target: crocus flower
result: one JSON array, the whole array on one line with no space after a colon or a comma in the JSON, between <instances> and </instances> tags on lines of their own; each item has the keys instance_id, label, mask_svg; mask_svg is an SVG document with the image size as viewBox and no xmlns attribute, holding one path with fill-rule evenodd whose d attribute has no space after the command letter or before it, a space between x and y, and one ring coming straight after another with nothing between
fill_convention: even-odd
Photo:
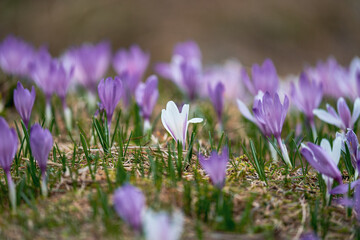
<instances>
[{"instance_id":1,"label":"crocus flower","mask_svg":"<svg viewBox=\"0 0 360 240\"><path fill-rule=\"evenodd\" d=\"M347 88L347 95L344 96L349 96L354 100L358 97L360 96L360 58L356 56L357 57L354 57L350 64L349 71L349 82L346 84Z\"/></svg>"},{"instance_id":2,"label":"crocus flower","mask_svg":"<svg viewBox=\"0 0 360 240\"><path fill-rule=\"evenodd\" d=\"M359 169L358 167L360 163L360 148L357 136L356 135L353 130L349 129L345 136L342 147L342 149L345 153L346 151L345 144L347 145L351 158L352 165L355 171L355 178L356 180L359 174Z\"/></svg>"},{"instance_id":3,"label":"crocus flower","mask_svg":"<svg viewBox=\"0 0 360 240\"><path fill-rule=\"evenodd\" d=\"M174 211L171 216L165 212L160 212L156 213L151 210L147 210L144 217L144 231L146 240L175 240L180 239L183 229L183 222L184 222L182 213L178 211Z\"/></svg>"},{"instance_id":4,"label":"crocus flower","mask_svg":"<svg viewBox=\"0 0 360 240\"><path fill-rule=\"evenodd\" d=\"M33 47L21 39L17 38L12 35L8 35L0 45L0 66L5 73L16 75L24 76L28 75L29 65L32 60L34 53Z\"/></svg>"},{"instance_id":5,"label":"crocus flower","mask_svg":"<svg viewBox=\"0 0 360 240\"><path fill-rule=\"evenodd\" d=\"M260 67L257 63L253 65L251 70L252 76L252 82L250 79L245 69L242 69L242 79L245 85L253 96L257 95L259 91L266 92L270 92L268 93L273 94L277 92L279 85L279 79L277 74L276 69L271 59L266 59Z\"/></svg>"},{"instance_id":6,"label":"crocus flower","mask_svg":"<svg viewBox=\"0 0 360 240\"><path fill-rule=\"evenodd\" d=\"M141 81L149 63L150 55L142 51L138 45L132 45L128 51L125 49L120 49L115 55L113 59L113 66L118 75L121 76L124 83L125 93L128 93L124 97L128 97L124 101L128 103L132 95L134 95L138 85Z\"/></svg>"},{"instance_id":7,"label":"crocus flower","mask_svg":"<svg viewBox=\"0 0 360 240\"><path fill-rule=\"evenodd\" d=\"M226 169L229 159L228 149L223 147L222 154L219 154L215 151L214 150L209 158L205 158L204 156L200 154L199 157L199 162L201 166L209 176L211 180L212 183L217 187L221 189L224 186L225 182L226 173Z\"/></svg>"},{"instance_id":8,"label":"crocus flower","mask_svg":"<svg viewBox=\"0 0 360 240\"><path fill-rule=\"evenodd\" d=\"M104 41L97 44L84 44L76 48L71 49L64 55L64 60L71 64L75 67L74 72L74 78L81 84L91 91L95 92L97 84L104 76L109 66L111 59L111 50L109 42Z\"/></svg>"},{"instance_id":9,"label":"crocus flower","mask_svg":"<svg viewBox=\"0 0 360 240\"><path fill-rule=\"evenodd\" d=\"M309 233L305 233L301 235L299 239L302 240L320 240L320 238L313 232L307 232Z\"/></svg>"},{"instance_id":10,"label":"crocus flower","mask_svg":"<svg viewBox=\"0 0 360 240\"><path fill-rule=\"evenodd\" d=\"M289 100L286 94L282 105L280 99L276 92L273 96L268 92L266 92L263 97L261 102L260 100L254 103L253 112L254 112L254 116L257 122L261 124L264 130L265 128L268 135L272 134L277 141L282 153L285 162L289 167L291 164L285 144L281 141L281 133L282 129L286 116L289 106Z\"/></svg>"},{"instance_id":11,"label":"crocus flower","mask_svg":"<svg viewBox=\"0 0 360 240\"><path fill-rule=\"evenodd\" d=\"M140 83L137 88L135 93L135 97L136 101L140 108L140 113L144 120L144 132L150 129L151 127L150 123L150 119L152 112L154 108L159 95L158 86L158 80L156 76L152 75L147 79L146 83Z\"/></svg>"},{"instance_id":12,"label":"crocus flower","mask_svg":"<svg viewBox=\"0 0 360 240\"><path fill-rule=\"evenodd\" d=\"M291 97L294 104L298 107L300 111L304 113L312 129L313 133L314 141L317 137L316 130L314 121L314 117L313 110L317 108L320 104L322 99L322 84L311 80L304 71L300 76L298 88L292 83L291 88Z\"/></svg>"},{"instance_id":13,"label":"crocus flower","mask_svg":"<svg viewBox=\"0 0 360 240\"><path fill-rule=\"evenodd\" d=\"M35 124L31 127L30 134L30 145L32 154L37 162L41 171L42 177L42 184L41 186L43 195L47 197L46 176L46 169L47 165L48 157L53 145L53 139L51 134L49 130L47 129L43 129L40 124Z\"/></svg>"},{"instance_id":14,"label":"crocus flower","mask_svg":"<svg viewBox=\"0 0 360 240\"><path fill-rule=\"evenodd\" d=\"M18 145L18 141L15 129L9 127L7 123L4 118L0 117L0 137L1 135L0 142L0 165L3 169L7 179L9 190L9 196L13 211L16 212L16 195L15 186L11 177L10 169L11 165L16 153Z\"/></svg>"},{"instance_id":15,"label":"crocus flower","mask_svg":"<svg viewBox=\"0 0 360 240\"><path fill-rule=\"evenodd\" d=\"M183 146L185 150L187 131L189 123L200 123L204 120L201 118L195 118L188 120L189 110L189 106L188 104L184 104L182 108L182 111L180 113L176 105L173 101L169 101L166 106L166 107L167 108L162 110L161 117L162 123L165 128L171 135L174 139L175 141L179 141Z\"/></svg>"},{"instance_id":16,"label":"crocus flower","mask_svg":"<svg viewBox=\"0 0 360 240\"><path fill-rule=\"evenodd\" d=\"M32 86L31 93L28 89L24 89L23 85L19 82L18 81L17 86L17 87L14 91L13 97L15 106L23 121L26 127L28 127L29 122L36 95L34 86L33 88Z\"/></svg>"},{"instance_id":17,"label":"crocus flower","mask_svg":"<svg viewBox=\"0 0 360 240\"><path fill-rule=\"evenodd\" d=\"M338 99L337 104L337 108L338 114L333 107L328 104L326 105L327 109L327 111L326 111L322 109L317 109L313 110L314 115L316 116L323 121L332 125L336 126L344 131L349 128L352 129L360 114L360 98L357 98L354 103L353 111L352 115L349 108L345 100L342 97Z\"/></svg>"},{"instance_id":18,"label":"crocus flower","mask_svg":"<svg viewBox=\"0 0 360 240\"><path fill-rule=\"evenodd\" d=\"M222 116L224 104L224 94L225 88L223 84L224 83L218 82L215 87L216 88L212 88L209 84L208 86L208 90L210 99L216 112L218 120L220 120L219 121L221 125L222 120Z\"/></svg>"},{"instance_id":19,"label":"crocus flower","mask_svg":"<svg viewBox=\"0 0 360 240\"><path fill-rule=\"evenodd\" d=\"M172 81L185 93L186 93L188 98L192 100L196 97L199 86L201 82L202 76L202 71L201 54L200 50L198 46L195 42L189 41L188 42L180 43L175 46L171 63L169 64L165 63L161 63L156 65L156 69L157 73L163 77Z\"/></svg>"},{"instance_id":20,"label":"crocus flower","mask_svg":"<svg viewBox=\"0 0 360 240\"><path fill-rule=\"evenodd\" d=\"M125 184L124 186L118 188L114 193L113 199L114 207L118 215L127 223L134 229L137 231L141 230L142 221L142 217L144 213L145 209L145 198L141 190L129 184Z\"/></svg>"},{"instance_id":21,"label":"crocus flower","mask_svg":"<svg viewBox=\"0 0 360 240\"><path fill-rule=\"evenodd\" d=\"M116 77L113 80L111 77L104 79L103 78L100 82L98 86L98 94L101 101L102 106L105 110L107 117L108 124L108 128L110 129L112 117L115 109L121 98L121 97L123 90L123 86L121 81L120 78Z\"/></svg>"},{"instance_id":22,"label":"crocus flower","mask_svg":"<svg viewBox=\"0 0 360 240\"><path fill-rule=\"evenodd\" d=\"M303 144L302 145L301 153L312 167L316 169L320 173L321 173L324 180L327 186L328 197L334 180L341 184L342 182L342 178L341 173L337 166L339 162L340 158L341 150L341 138L337 137L333 143L333 149L327 139L322 139L320 146L314 144L309 142L307 145Z\"/></svg>"}]
</instances>

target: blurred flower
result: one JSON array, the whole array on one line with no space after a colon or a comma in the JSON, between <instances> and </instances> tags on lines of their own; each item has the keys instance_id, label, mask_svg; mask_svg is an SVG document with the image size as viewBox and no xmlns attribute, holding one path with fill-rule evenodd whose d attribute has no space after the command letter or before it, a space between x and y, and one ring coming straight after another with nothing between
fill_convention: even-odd
<instances>
[{"instance_id":1,"label":"blurred flower","mask_svg":"<svg viewBox=\"0 0 360 240\"><path fill-rule=\"evenodd\" d=\"M176 105L173 101L169 101L166 106L166 109L163 109L161 115L161 119L162 123L165 128L171 135L174 139L175 141L179 141L183 146L184 150L185 148L186 142L186 138L188 126L189 123L200 123L204 120L201 118L195 118L188 120L189 110L189 106L190 105L186 104L183 105L181 113L179 111Z\"/></svg>"},{"instance_id":2,"label":"blurred flower","mask_svg":"<svg viewBox=\"0 0 360 240\"><path fill-rule=\"evenodd\" d=\"M202 85L199 89L199 94L203 97L207 97L209 93L208 88L209 84L211 88L214 89L216 85L220 82L224 85L224 96L227 101L233 101L238 98L243 100L247 100L248 96L247 97L245 91L241 77L241 71L242 67L239 61L232 60L227 60L224 65L214 66L205 70L203 76L201 85Z\"/></svg>"},{"instance_id":3,"label":"blurred flower","mask_svg":"<svg viewBox=\"0 0 360 240\"><path fill-rule=\"evenodd\" d=\"M341 173L337 166L340 158L341 150L341 138L336 138L333 143L333 149L331 149L330 143L326 139L322 139L321 146L316 145L312 143L308 142L307 145L303 144L302 145L301 153L312 167L316 169L320 173L321 173L327 186L330 191L332 184L332 179L335 179L338 183L342 184L342 178Z\"/></svg>"},{"instance_id":4,"label":"blurred flower","mask_svg":"<svg viewBox=\"0 0 360 240\"><path fill-rule=\"evenodd\" d=\"M221 124L222 120L222 116L224 104L224 94L225 88L223 84L224 83L218 82L215 87L216 88L212 88L209 84L208 86L208 90L210 99L216 112L217 116L218 119Z\"/></svg>"},{"instance_id":5,"label":"blurred flower","mask_svg":"<svg viewBox=\"0 0 360 240\"><path fill-rule=\"evenodd\" d=\"M27 89L24 89L23 85L19 82L18 81L17 86L17 87L14 91L13 97L15 106L23 121L26 127L28 127L29 122L32 110L35 100L36 92L35 94L35 89L36 88L32 87L31 92Z\"/></svg>"},{"instance_id":6,"label":"blurred flower","mask_svg":"<svg viewBox=\"0 0 360 240\"><path fill-rule=\"evenodd\" d=\"M180 43L175 46L171 63L161 63L156 65L156 72L161 76L172 81L185 93L186 93L189 99L192 100L196 97L202 78L202 71L201 54L200 50L198 46L195 42L190 41L186 42Z\"/></svg>"},{"instance_id":7,"label":"blurred flower","mask_svg":"<svg viewBox=\"0 0 360 240\"><path fill-rule=\"evenodd\" d=\"M347 89L347 95L344 96L349 96L354 100L358 97L360 97L360 58L358 57L354 57L350 64L349 71L349 84L347 84L348 88Z\"/></svg>"},{"instance_id":8,"label":"blurred flower","mask_svg":"<svg viewBox=\"0 0 360 240\"><path fill-rule=\"evenodd\" d=\"M156 213L151 210L147 210L144 217L144 231L146 240L175 240L180 239L183 229L183 222L184 222L182 213L178 211L174 211L170 217L166 212L162 212Z\"/></svg>"},{"instance_id":9,"label":"blurred flower","mask_svg":"<svg viewBox=\"0 0 360 240\"><path fill-rule=\"evenodd\" d=\"M137 231L141 231L141 222L143 214L145 210L145 198L141 190L129 184L125 184L124 186L118 188L114 193L113 199L114 207L118 215L134 229Z\"/></svg>"},{"instance_id":10,"label":"blurred flower","mask_svg":"<svg viewBox=\"0 0 360 240\"><path fill-rule=\"evenodd\" d=\"M42 183L41 187L43 195L47 197L46 176L46 170L48 158L50 152L53 146L53 139L51 134L49 130L47 129L43 129L40 124L35 124L31 127L30 134L30 145L32 154L38 163L42 176Z\"/></svg>"},{"instance_id":11,"label":"blurred flower","mask_svg":"<svg viewBox=\"0 0 360 240\"><path fill-rule=\"evenodd\" d=\"M272 94L276 93L279 87L279 79L277 74L276 69L271 59L266 59L260 67L257 63L253 65L251 70L252 76L252 81L250 81L250 79L245 69L242 69L242 77L241 77L244 83L252 95L257 95L259 91L266 92L270 92L268 93Z\"/></svg>"},{"instance_id":12,"label":"blurred flower","mask_svg":"<svg viewBox=\"0 0 360 240\"><path fill-rule=\"evenodd\" d=\"M154 75L151 76L146 79L146 83L140 83L137 88L135 94L136 101L140 108L140 113L144 120L144 132L150 129L151 128L150 123L150 118L153 110L155 106L159 95L158 86L158 78Z\"/></svg>"},{"instance_id":13,"label":"blurred flower","mask_svg":"<svg viewBox=\"0 0 360 240\"><path fill-rule=\"evenodd\" d=\"M123 92L123 85L121 81L117 76L113 80L110 76L109 78L103 79L100 82L98 86L98 93L103 109L105 109L107 117L108 124L108 128L110 129L112 117L115 109L121 98L121 96Z\"/></svg>"},{"instance_id":14,"label":"blurred flower","mask_svg":"<svg viewBox=\"0 0 360 240\"><path fill-rule=\"evenodd\" d=\"M104 76L107 71L110 64L111 58L111 52L110 43L106 41L103 41L97 44L84 44L78 47L73 48L69 50L63 57L64 64L68 66L74 66L74 78L81 84L89 90L95 93L97 84Z\"/></svg>"},{"instance_id":15,"label":"blurred flower","mask_svg":"<svg viewBox=\"0 0 360 240\"><path fill-rule=\"evenodd\" d=\"M53 76L55 84L54 90L61 100L63 105L63 109L67 108L66 100L66 96L71 82L74 70L74 67L71 68L70 71L67 71L61 62L57 62L56 69Z\"/></svg>"},{"instance_id":16,"label":"blurred flower","mask_svg":"<svg viewBox=\"0 0 360 240\"><path fill-rule=\"evenodd\" d=\"M0 47L0 66L4 72L8 74L19 75L23 76L28 75L29 65L32 60L34 54L34 50L32 46L21 39L17 38L12 35L9 35L1 42Z\"/></svg>"},{"instance_id":17,"label":"blurred flower","mask_svg":"<svg viewBox=\"0 0 360 240\"><path fill-rule=\"evenodd\" d=\"M342 97L338 99L337 103L337 107L338 113L336 113L335 109L328 104L326 105L327 109L327 111L326 111L322 109L317 109L313 110L314 115L318 117L321 120L332 125L336 126L344 131L348 128L352 129L360 114L360 98L357 98L354 103L353 112L352 116L347 103Z\"/></svg>"},{"instance_id":18,"label":"blurred flower","mask_svg":"<svg viewBox=\"0 0 360 240\"><path fill-rule=\"evenodd\" d=\"M0 137L1 135L0 142L0 165L3 169L7 179L9 190L9 196L13 211L17 210L16 209L16 195L15 186L11 177L10 169L14 158L17 151L18 143L17 135L15 129L9 127L7 123L4 118L0 117Z\"/></svg>"},{"instance_id":19,"label":"blurred flower","mask_svg":"<svg viewBox=\"0 0 360 240\"><path fill-rule=\"evenodd\" d=\"M199 154L199 162L201 166L209 176L211 180L212 183L217 187L221 189L225 185L226 169L229 159L229 155L228 150L226 147L222 149L222 154L219 154L215 151L214 150L209 158L205 158L203 155Z\"/></svg>"},{"instance_id":20,"label":"blurred flower","mask_svg":"<svg viewBox=\"0 0 360 240\"><path fill-rule=\"evenodd\" d=\"M319 61L315 68L309 68L305 69L310 78L314 80L319 83L322 83L324 95L337 98L344 96L348 96L349 74L348 70L341 66L337 62L333 57L329 57L326 62Z\"/></svg>"},{"instance_id":21,"label":"blurred flower","mask_svg":"<svg viewBox=\"0 0 360 240\"><path fill-rule=\"evenodd\" d=\"M273 135L277 141L282 153L285 162L289 167L291 164L285 144L281 141L281 133L282 129L289 107L289 99L285 94L284 102L285 103L281 104L278 94L276 92L273 96L267 91L262 98L262 101L258 100L258 101L254 103L253 112L254 112L254 116L257 122L262 125L262 128L266 130L267 133Z\"/></svg>"},{"instance_id":22,"label":"blurred flower","mask_svg":"<svg viewBox=\"0 0 360 240\"><path fill-rule=\"evenodd\" d=\"M313 232L309 232L307 233L301 234L300 239L301 240L320 240L320 238Z\"/></svg>"},{"instance_id":23,"label":"blurred flower","mask_svg":"<svg viewBox=\"0 0 360 240\"><path fill-rule=\"evenodd\" d=\"M120 49L115 55L113 59L113 66L118 75L122 78L123 82L125 85L126 92L130 93L129 96L134 95L138 85L141 81L149 63L150 55L142 51L138 45L132 45L128 51L125 49Z\"/></svg>"}]
</instances>

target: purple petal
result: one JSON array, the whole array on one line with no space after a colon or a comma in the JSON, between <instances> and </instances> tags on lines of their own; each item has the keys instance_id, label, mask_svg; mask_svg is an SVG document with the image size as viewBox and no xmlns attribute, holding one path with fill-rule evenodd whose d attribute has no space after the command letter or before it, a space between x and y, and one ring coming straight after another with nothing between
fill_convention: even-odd
<instances>
[{"instance_id":1,"label":"purple petal","mask_svg":"<svg viewBox=\"0 0 360 240\"><path fill-rule=\"evenodd\" d=\"M4 118L0 117L0 165L4 170L5 173L9 173L11 165L16 153L18 145L18 141L15 129L9 127L7 123Z\"/></svg>"},{"instance_id":2,"label":"purple petal","mask_svg":"<svg viewBox=\"0 0 360 240\"><path fill-rule=\"evenodd\" d=\"M38 163L39 166L42 172L45 172L46 170L47 163L48 157L53 145L53 139L51 134L49 130L47 129L43 129L40 124L35 124L31 127L30 134L30 145L32 153L32 154Z\"/></svg>"}]
</instances>

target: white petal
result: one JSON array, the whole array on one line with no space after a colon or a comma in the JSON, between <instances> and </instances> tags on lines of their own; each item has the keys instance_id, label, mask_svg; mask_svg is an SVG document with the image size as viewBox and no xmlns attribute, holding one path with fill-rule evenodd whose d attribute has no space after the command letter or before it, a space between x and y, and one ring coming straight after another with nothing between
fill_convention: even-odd
<instances>
[{"instance_id":1,"label":"white petal","mask_svg":"<svg viewBox=\"0 0 360 240\"><path fill-rule=\"evenodd\" d=\"M320 144L320 145L331 157L332 151L330 142L326 139L322 139L321 143Z\"/></svg>"},{"instance_id":2,"label":"white petal","mask_svg":"<svg viewBox=\"0 0 360 240\"><path fill-rule=\"evenodd\" d=\"M313 109L313 114L319 118L321 120L325 122L336 126L340 128L342 127L342 123L340 119L336 118L332 115L326 111L322 109L315 109L314 111Z\"/></svg>"},{"instance_id":3,"label":"white petal","mask_svg":"<svg viewBox=\"0 0 360 240\"><path fill-rule=\"evenodd\" d=\"M248 108L241 100L237 99L237 102L238 108L241 113L244 117L250 121L255 123L255 119L253 115L250 112Z\"/></svg>"},{"instance_id":4,"label":"white petal","mask_svg":"<svg viewBox=\"0 0 360 240\"><path fill-rule=\"evenodd\" d=\"M355 124L355 123L359 117L360 113L360 99L358 98L357 97L354 103L353 111L352 116L352 123Z\"/></svg>"},{"instance_id":5,"label":"white petal","mask_svg":"<svg viewBox=\"0 0 360 240\"><path fill-rule=\"evenodd\" d=\"M332 157L336 164L337 165L338 165L340 158L341 153L342 141L341 137L337 137L333 142L333 144Z\"/></svg>"},{"instance_id":6,"label":"white petal","mask_svg":"<svg viewBox=\"0 0 360 240\"><path fill-rule=\"evenodd\" d=\"M188 123L199 123L203 122L203 119L201 118L193 118L189 120Z\"/></svg>"},{"instance_id":7,"label":"white petal","mask_svg":"<svg viewBox=\"0 0 360 240\"><path fill-rule=\"evenodd\" d=\"M168 122L166 111L165 109L162 109L161 118L162 123L164 127L171 135L174 139L176 139L175 137L170 130L167 122Z\"/></svg>"}]
</instances>

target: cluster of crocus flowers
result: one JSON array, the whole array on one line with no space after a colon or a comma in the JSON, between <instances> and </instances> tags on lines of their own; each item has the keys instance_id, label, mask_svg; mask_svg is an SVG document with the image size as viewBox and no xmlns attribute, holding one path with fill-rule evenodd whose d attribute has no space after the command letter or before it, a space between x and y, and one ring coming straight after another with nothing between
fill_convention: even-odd
<instances>
[{"instance_id":1,"label":"cluster of crocus flowers","mask_svg":"<svg viewBox=\"0 0 360 240\"><path fill-rule=\"evenodd\" d=\"M313 110L313 114L323 121L329 124L334 125L339 128L345 132L348 128L353 129L355 123L358 119L360 115L360 98L355 99L352 115L349 108L344 98L343 99L342 97L338 99L337 104L337 113L334 108L328 104L326 105L327 111L326 111L322 109L317 109Z\"/></svg>"},{"instance_id":2,"label":"cluster of crocus flowers","mask_svg":"<svg viewBox=\"0 0 360 240\"><path fill-rule=\"evenodd\" d=\"M145 83L140 83L137 88L135 94L136 103L137 103L140 108L140 113L144 120L144 132L145 132L151 129L150 118L153 110L157 101L159 95L158 86L158 79L154 74L147 79Z\"/></svg>"},{"instance_id":3,"label":"cluster of crocus flowers","mask_svg":"<svg viewBox=\"0 0 360 240\"><path fill-rule=\"evenodd\" d=\"M282 153L283 158L285 162L288 166L292 166L287 150L285 143L281 140L281 134L283 126L289 107L289 99L285 94L283 105L281 102L278 94L276 93L272 95L267 91L262 98L262 100L259 100L254 103L253 111L255 120L261 127L266 134L264 135L268 136L272 135L276 140Z\"/></svg>"},{"instance_id":4,"label":"cluster of crocus flowers","mask_svg":"<svg viewBox=\"0 0 360 240\"><path fill-rule=\"evenodd\" d=\"M34 56L34 50L32 46L24 41L12 35L8 35L0 44L0 66L2 70L6 73L11 75L24 76L28 76L29 72L29 66Z\"/></svg>"},{"instance_id":5,"label":"cluster of crocus flowers","mask_svg":"<svg viewBox=\"0 0 360 240\"><path fill-rule=\"evenodd\" d=\"M85 87L88 91L88 98L87 98L89 106L92 108L96 105L96 88L99 81L103 78L109 67L111 60L111 51L110 42L104 41L97 44L84 44L78 47L72 48L66 52L62 59L66 66L74 66L74 73L73 78L80 84Z\"/></svg>"},{"instance_id":6,"label":"cluster of crocus flowers","mask_svg":"<svg viewBox=\"0 0 360 240\"><path fill-rule=\"evenodd\" d=\"M185 150L186 142L187 131L189 123L200 123L204 120L201 118L195 118L188 120L189 114L189 106L188 104L184 104L182 108L181 113L175 103L173 101L169 101L166 106L166 109L163 109L161 113L161 119L162 123L165 128L171 135L174 139L177 142L181 143Z\"/></svg>"},{"instance_id":7,"label":"cluster of crocus flowers","mask_svg":"<svg viewBox=\"0 0 360 240\"><path fill-rule=\"evenodd\" d=\"M3 169L6 176L9 190L9 197L12 208L14 213L16 210L16 192L14 183L11 177L10 168L16 153L18 145L18 141L15 129L9 127L7 123L4 118L0 117L0 165Z\"/></svg>"},{"instance_id":8,"label":"cluster of crocus flowers","mask_svg":"<svg viewBox=\"0 0 360 240\"><path fill-rule=\"evenodd\" d=\"M110 130L112 117L116 107L120 100L123 92L123 86L122 82L119 77L115 77L113 80L111 77L104 79L103 78L100 82L98 86L98 93L101 103L99 104L101 104L100 108L105 110L107 118L108 130L109 128Z\"/></svg>"},{"instance_id":9,"label":"cluster of crocus flowers","mask_svg":"<svg viewBox=\"0 0 360 240\"><path fill-rule=\"evenodd\" d=\"M226 147L222 149L222 152L223 153L219 154L215 151L213 151L209 158L205 158L204 156L200 154L199 157L199 162L201 166L209 176L211 181L214 185L220 189L222 189L223 188L225 184L226 170L229 159L229 155L228 150Z\"/></svg>"},{"instance_id":10,"label":"cluster of crocus flowers","mask_svg":"<svg viewBox=\"0 0 360 240\"><path fill-rule=\"evenodd\" d=\"M342 180L341 172L337 166L339 162L341 153L341 148L342 142L341 138L337 137L333 142L333 147L331 148L330 142L326 139L322 140L319 146L312 143L302 144L301 152L310 165L320 173L321 173L325 183L327 186L327 196L328 198L334 180L341 184Z\"/></svg>"},{"instance_id":11,"label":"cluster of crocus flowers","mask_svg":"<svg viewBox=\"0 0 360 240\"><path fill-rule=\"evenodd\" d=\"M19 82L18 81L17 86L17 87L14 91L13 97L14 99L14 104L24 123L27 128L28 128L29 123L32 110L35 100L36 95L34 86L33 88L32 86L31 93L28 89L24 89L23 85Z\"/></svg>"},{"instance_id":12,"label":"cluster of crocus flowers","mask_svg":"<svg viewBox=\"0 0 360 240\"><path fill-rule=\"evenodd\" d=\"M314 115L313 111L320 105L322 98L323 92L322 88L322 84L310 79L308 75L304 71L300 76L298 86L296 89L295 84L292 83L291 88L291 98L292 102L296 105L299 110L304 113L310 126L312 130L313 135L313 139L316 140L317 134L314 119Z\"/></svg>"},{"instance_id":13,"label":"cluster of crocus flowers","mask_svg":"<svg viewBox=\"0 0 360 240\"><path fill-rule=\"evenodd\" d=\"M41 188L43 196L47 197L46 175L46 170L48 159L48 157L53 145L53 139L51 134L49 130L47 129L43 129L40 124L35 124L31 127L30 134L30 145L32 154L37 162L39 166L41 173L42 179Z\"/></svg>"},{"instance_id":14,"label":"cluster of crocus flowers","mask_svg":"<svg viewBox=\"0 0 360 240\"><path fill-rule=\"evenodd\" d=\"M253 96L257 95L259 91L266 92L273 94L277 92L279 87L279 80L276 69L273 63L270 59L266 59L261 66L254 64L251 69L252 82L245 69L242 69L242 79L245 85L249 91Z\"/></svg>"},{"instance_id":15,"label":"cluster of crocus flowers","mask_svg":"<svg viewBox=\"0 0 360 240\"><path fill-rule=\"evenodd\" d=\"M187 99L194 100L198 93L198 89L202 80L202 67L201 52L198 46L195 42L191 41L180 43L175 46L171 63L160 63L156 65L156 72L161 76L174 82L186 95L189 98Z\"/></svg>"},{"instance_id":16,"label":"cluster of crocus flowers","mask_svg":"<svg viewBox=\"0 0 360 240\"><path fill-rule=\"evenodd\" d=\"M118 50L115 55L113 59L113 66L116 72L121 78L124 84L124 93L123 97L124 105L128 106L130 102L132 96L134 96L137 88L142 79L145 72L149 63L150 58L149 54L142 51L138 45L132 45L129 50L123 49Z\"/></svg>"}]
</instances>

